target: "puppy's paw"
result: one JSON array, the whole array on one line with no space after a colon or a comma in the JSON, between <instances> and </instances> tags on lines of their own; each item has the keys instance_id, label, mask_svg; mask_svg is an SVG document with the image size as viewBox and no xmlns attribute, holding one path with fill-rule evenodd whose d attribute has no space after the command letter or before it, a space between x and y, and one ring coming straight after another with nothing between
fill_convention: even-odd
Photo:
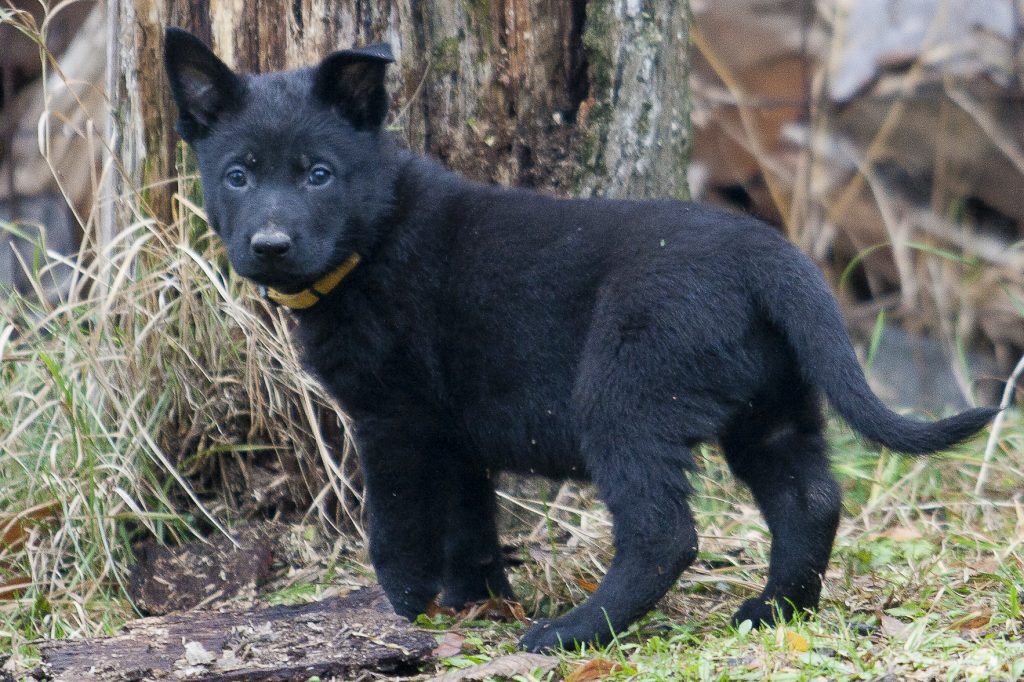
<instances>
[{"instance_id":1,"label":"puppy's paw","mask_svg":"<svg viewBox=\"0 0 1024 682\"><path fill-rule=\"evenodd\" d=\"M541 653L561 648L561 643L558 637L556 636L557 632L552 626L553 621L545 619L546 620L539 620L530 627L521 639L519 643L520 648L533 653Z\"/></svg>"},{"instance_id":2,"label":"puppy's paw","mask_svg":"<svg viewBox=\"0 0 1024 682\"><path fill-rule=\"evenodd\" d=\"M781 622L785 622L791 619L793 614L793 608L789 603L781 604L773 600L767 600L762 597L756 597L745 601L730 620L735 627L747 620L751 621L754 628L767 627L772 627Z\"/></svg>"},{"instance_id":3,"label":"puppy's paw","mask_svg":"<svg viewBox=\"0 0 1024 682\"><path fill-rule=\"evenodd\" d=\"M436 591L429 588L416 589L410 588L403 589L386 589L385 593L392 608L397 615L404 617L411 621L415 621L419 615L430 612L432 605L436 607L435 599L437 595Z\"/></svg>"},{"instance_id":4,"label":"puppy's paw","mask_svg":"<svg viewBox=\"0 0 1024 682\"><path fill-rule=\"evenodd\" d=\"M595 644L602 645L610 641L613 637L606 622L597 625L584 618L575 618L571 613L567 616L553 620L540 620L529 629L520 641L520 647L530 652L539 653L561 649L572 650L584 644Z\"/></svg>"},{"instance_id":5,"label":"puppy's paw","mask_svg":"<svg viewBox=\"0 0 1024 682\"><path fill-rule=\"evenodd\" d=\"M555 620L541 620L532 625L520 641L520 647L529 652L536 653L542 653L556 651L561 649L572 650L585 642L592 641L594 637L592 632L588 632L588 636L574 636L571 632L575 629L570 625L565 624L560 618Z\"/></svg>"},{"instance_id":6,"label":"puppy's paw","mask_svg":"<svg viewBox=\"0 0 1024 682\"><path fill-rule=\"evenodd\" d=\"M501 582L495 581L497 588L492 588L490 583L482 582L471 586L464 585L446 586L442 595L441 606L453 608L457 611L474 604L491 600L495 600L513 602L517 601L516 595L506 581Z\"/></svg>"}]
</instances>

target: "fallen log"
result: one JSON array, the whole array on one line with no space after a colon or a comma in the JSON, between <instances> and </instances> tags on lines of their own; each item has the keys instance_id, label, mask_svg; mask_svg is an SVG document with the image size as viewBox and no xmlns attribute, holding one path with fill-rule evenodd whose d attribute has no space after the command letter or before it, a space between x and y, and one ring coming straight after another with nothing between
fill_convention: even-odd
<instances>
[{"instance_id":1,"label":"fallen log","mask_svg":"<svg viewBox=\"0 0 1024 682\"><path fill-rule=\"evenodd\" d=\"M96 682L140 680L187 680L194 682L242 680L258 682L320 679L353 679L368 671L390 674L415 673L437 644L434 635L415 628L392 612L379 588L372 588L314 603L218 612L192 611L134 621L113 637L86 640L47 642L40 647L42 662L34 677L55 682Z\"/></svg>"}]
</instances>

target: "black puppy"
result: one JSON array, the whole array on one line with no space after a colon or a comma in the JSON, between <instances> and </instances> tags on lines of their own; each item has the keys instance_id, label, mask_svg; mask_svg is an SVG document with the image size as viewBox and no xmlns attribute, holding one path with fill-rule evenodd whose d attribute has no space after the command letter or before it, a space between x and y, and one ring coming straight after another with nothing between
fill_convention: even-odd
<instances>
[{"instance_id":1,"label":"black puppy","mask_svg":"<svg viewBox=\"0 0 1024 682\"><path fill-rule=\"evenodd\" d=\"M511 597L495 527L494 471L506 470L593 481L614 519L615 557L601 585L585 603L558 619L533 625L521 642L531 651L609 638L653 607L697 555L697 535L687 501L695 444L717 440L735 474L750 487L773 535L767 585L761 595L743 603L733 619L761 624L816 606L840 514L841 496L827 459L819 391L860 434L900 452L926 453L944 449L981 429L995 411L981 408L930 424L912 420L889 411L868 388L830 290L812 263L770 227L753 219L679 201L561 200L529 192L476 184L398 146L381 129L387 106L385 66L393 60L387 45L337 52L314 68L256 76L235 74L191 34L170 28L166 36L166 66L180 116L177 130L197 153L209 219L238 273L272 289L271 297L294 308L306 364L351 416L367 487L370 554L379 580L397 613L413 618L439 594L452 607L493 595Z\"/></svg>"}]
</instances>

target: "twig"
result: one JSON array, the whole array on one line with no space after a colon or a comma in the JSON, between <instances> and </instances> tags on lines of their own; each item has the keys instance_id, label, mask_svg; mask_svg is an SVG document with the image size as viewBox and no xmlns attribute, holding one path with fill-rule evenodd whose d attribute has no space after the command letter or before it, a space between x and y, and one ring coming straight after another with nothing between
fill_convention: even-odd
<instances>
[{"instance_id":1,"label":"twig","mask_svg":"<svg viewBox=\"0 0 1024 682\"><path fill-rule=\"evenodd\" d=\"M773 202L784 221L787 235L795 242L796 226L790 224L789 203L786 198L784 189L768 168L770 155L764 147L753 112L747 107L745 93L738 80L724 62L717 56L708 40L695 25L691 25L690 35L693 44L728 90L732 93L735 99L740 120L750 142L752 154L761 169L768 190Z\"/></svg>"},{"instance_id":2,"label":"twig","mask_svg":"<svg viewBox=\"0 0 1024 682\"><path fill-rule=\"evenodd\" d=\"M1000 404L1000 411L995 418L985 450L981 467L980 467L974 490L975 496L980 496L987 481L992 457L999 439L999 435L1005 419L1006 413L1012 399L1018 381L1024 372L1024 356L1022 356L1008 380Z\"/></svg>"},{"instance_id":3,"label":"twig","mask_svg":"<svg viewBox=\"0 0 1024 682\"><path fill-rule=\"evenodd\" d=\"M933 39L946 19L948 8L942 6L930 23L920 47L920 55L911 66L899 88L899 97L888 110L864 156L866 165L871 166L882 155L890 138L898 127L906 110L909 97L921 82L925 73L926 66L924 56ZM859 169L845 187L837 201L826 207L827 217L830 222L836 222L843 215L860 192L865 182L864 174Z\"/></svg>"},{"instance_id":4,"label":"twig","mask_svg":"<svg viewBox=\"0 0 1024 682\"><path fill-rule=\"evenodd\" d=\"M968 95L952 86L947 78L944 82L944 89L949 98L971 117L978 126L989 138L992 143L1019 172L1024 173L1024 153L1012 138L1000 127L1000 123L992 116L985 111Z\"/></svg>"}]
</instances>

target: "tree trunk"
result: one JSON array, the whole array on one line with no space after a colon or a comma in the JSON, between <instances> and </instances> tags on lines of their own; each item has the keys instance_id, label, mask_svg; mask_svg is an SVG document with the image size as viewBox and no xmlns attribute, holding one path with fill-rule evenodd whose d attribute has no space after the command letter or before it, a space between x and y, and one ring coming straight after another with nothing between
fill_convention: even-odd
<instances>
[{"instance_id":1,"label":"tree trunk","mask_svg":"<svg viewBox=\"0 0 1024 682\"><path fill-rule=\"evenodd\" d=\"M374 0L296 0L292 2L215 2L211 0L118 0L111 3L113 87L122 156L132 177L148 185L174 175L174 113L161 69L162 29L168 25L184 26L212 44L219 55L235 68L259 72L311 64L337 48L383 40L390 42L399 61L392 74L393 105L389 123L403 134L410 148L439 157L456 170L476 179L545 189L561 194L623 196L685 196L688 136L688 0L574 0L539 2L520 0ZM166 184L148 192L149 208L159 216L169 216L171 187Z\"/></svg>"}]
</instances>

